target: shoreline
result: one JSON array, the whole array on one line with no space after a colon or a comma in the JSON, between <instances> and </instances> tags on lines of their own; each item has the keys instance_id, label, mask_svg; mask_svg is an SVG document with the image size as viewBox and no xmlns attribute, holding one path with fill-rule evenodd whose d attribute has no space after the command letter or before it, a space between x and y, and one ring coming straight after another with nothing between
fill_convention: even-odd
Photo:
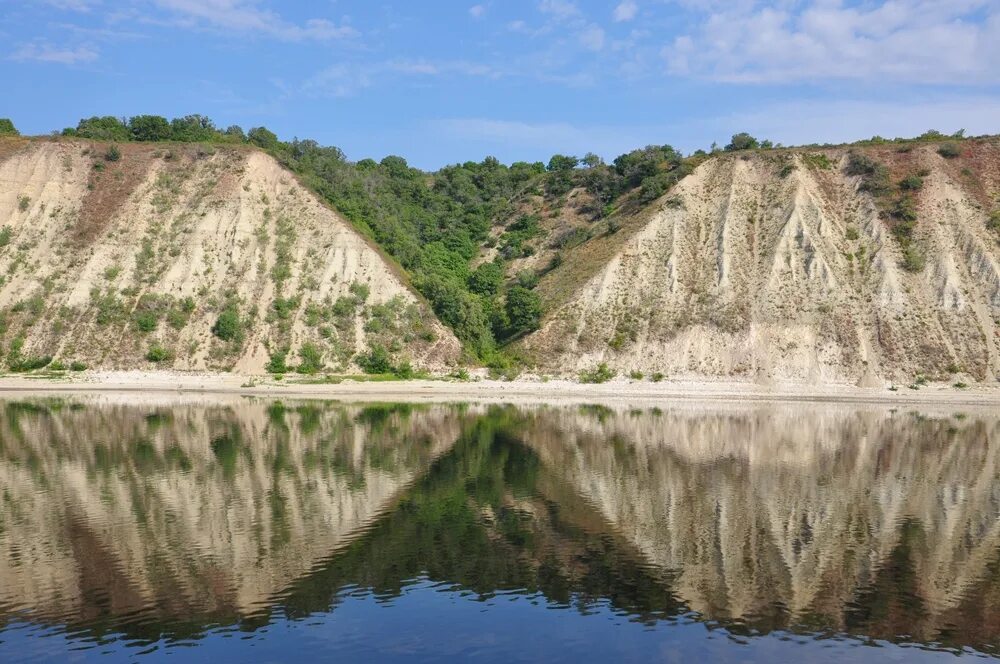
<instances>
[{"instance_id":1,"label":"shoreline","mask_svg":"<svg viewBox=\"0 0 1000 664\"><path fill-rule=\"evenodd\" d=\"M599 384L584 384L562 379L544 381L539 379L454 381L445 379L423 379L403 381L385 381L297 382L302 377L288 376L280 382L269 377L213 373L151 372L99 372L53 377L41 375L0 376L0 396L8 394L48 395L87 393L161 393L212 394L286 398L328 399L342 401L459 402L463 401L524 404L605 402L612 403L691 401L719 401L749 403L786 402L909 405L1000 406L1000 385L971 385L963 389L940 383L928 383L916 391L902 385L894 392L885 387L867 388L844 384L773 383L767 384L718 379L666 379L661 382L637 381L619 379Z\"/></svg>"}]
</instances>

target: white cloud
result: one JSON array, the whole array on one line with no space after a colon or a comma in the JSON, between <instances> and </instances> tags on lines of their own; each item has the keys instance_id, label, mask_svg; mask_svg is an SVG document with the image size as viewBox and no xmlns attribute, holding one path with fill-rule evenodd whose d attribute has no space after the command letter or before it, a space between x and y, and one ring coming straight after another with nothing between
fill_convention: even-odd
<instances>
[{"instance_id":1,"label":"white cloud","mask_svg":"<svg viewBox=\"0 0 1000 664\"><path fill-rule=\"evenodd\" d=\"M403 77L426 78L449 75L477 77L499 78L504 73L488 65L461 60L440 61L395 59L381 62L357 63L348 64L340 63L326 68L306 80L300 87L300 92L306 96L325 97L352 97L386 79Z\"/></svg>"},{"instance_id":2,"label":"white cloud","mask_svg":"<svg viewBox=\"0 0 1000 664\"><path fill-rule=\"evenodd\" d=\"M603 49L605 40L605 33L603 29L595 25L591 25L581 31L579 35L580 43L589 50L596 51Z\"/></svg>"},{"instance_id":3,"label":"white cloud","mask_svg":"<svg viewBox=\"0 0 1000 664\"><path fill-rule=\"evenodd\" d=\"M548 14L559 20L565 20L576 17L580 15L580 10L574 3L567 0L539 0L538 9L543 13Z\"/></svg>"},{"instance_id":4,"label":"white cloud","mask_svg":"<svg viewBox=\"0 0 1000 664\"><path fill-rule=\"evenodd\" d=\"M230 31L258 33L289 41L342 39L356 36L357 32L347 24L338 25L326 19L317 18L309 19L300 25L289 23L276 13L259 7L251 0L153 0L157 6L175 15L182 24L194 27L203 26Z\"/></svg>"},{"instance_id":5,"label":"white cloud","mask_svg":"<svg viewBox=\"0 0 1000 664\"><path fill-rule=\"evenodd\" d=\"M481 4L477 4L469 8L469 14L474 18L480 18L486 13L487 9L486 5Z\"/></svg>"},{"instance_id":6,"label":"white cloud","mask_svg":"<svg viewBox=\"0 0 1000 664\"><path fill-rule=\"evenodd\" d=\"M687 2L699 21L696 30L678 37L662 52L672 73L735 82L757 83L810 81L820 79L850 79L924 83L983 83L1000 81L1000 5L988 0L956 0L952 2L934 2L930 0L890 0L851 7L834 0L810 0L763 3L746 0L730 4Z\"/></svg>"},{"instance_id":7,"label":"white cloud","mask_svg":"<svg viewBox=\"0 0 1000 664\"><path fill-rule=\"evenodd\" d=\"M98 53L95 48L88 46L80 46L73 48L56 46L44 41L38 41L22 45L8 57L16 61L30 61L73 65L81 63L95 61L98 57Z\"/></svg>"},{"instance_id":8,"label":"white cloud","mask_svg":"<svg viewBox=\"0 0 1000 664\"><path fill-rule=\"evenodd\" d=\"M45 0L45 3L57 9L80 12L85 13L90 11L100 0Z\"/></svg>"},{"instance_id":9,"label":"white cloud","mask_svg":"<svg viewBox=\"0 0 1000 664\"><path fill-rule=\"evenodd\" d=\"M616 22L625 22L630 21L635 18L638 10L638 6L634 0L624 0L615 7L613 14L613 20Z\"/></svg>"}]
</instances>

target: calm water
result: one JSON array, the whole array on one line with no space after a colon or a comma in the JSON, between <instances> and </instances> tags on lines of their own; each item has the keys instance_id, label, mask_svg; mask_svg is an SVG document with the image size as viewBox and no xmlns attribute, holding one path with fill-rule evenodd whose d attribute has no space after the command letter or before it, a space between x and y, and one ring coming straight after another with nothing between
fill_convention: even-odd
<instances>
[{"instance_id":1,"label":"calm water","mask_svg":"<svg viewBox=\"0 0 1000 664\"><path fill-rule=\"evenodd\" d=\"M474 658L487 661L595 659L685 661L954 661L955 654L990 659L1000 655L1000 422L988 413L922 413L845 407L684 405L644 411L598 407L352 406L321 402L166 400L108 397L0 402L0 661L274 661L326 659L381 661Z\"/></svg>"}]
</instances>

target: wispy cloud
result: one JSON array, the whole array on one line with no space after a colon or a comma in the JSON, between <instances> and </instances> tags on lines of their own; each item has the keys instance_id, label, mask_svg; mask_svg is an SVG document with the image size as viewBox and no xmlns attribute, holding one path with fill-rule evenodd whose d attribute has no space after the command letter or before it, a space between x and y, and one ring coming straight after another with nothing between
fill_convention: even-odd
<instances>
[{"instance_id":1,"label":"wispy cloud","mask_svg":"<svg viewBox=\"0 0 1000 664\"><path fill-rule=\"evenodd\" d=\"M875 80L920 83L994 83L1000 80L1000 5L986 0L961 0L953 2L930 2L926 0L893 0L854 6L823 0L809 0L803 3L773 3L763 6L753 0L722 5L715 3L690 3L697 20L697 29L677 37L662 52L672 74L735 82L756 83L786 83L832 79Z\"/></svg>"},{"instance_id":2,"label":"wispy cloud","mask_svg":"<svg viewBox=\"0 0 1000 664\"><path fill-rule=\"evenodd\" d=\"M398 80L402 77L413 78L430 78L449 75L458 76L498 78L504 75L502 71L486 64L462 60L440 61L421 59L395 59L381 62L367 63L339 63L326 68L306 80L300 87L300 92L309 96L348 97L355 96L365 89L391 78Z\"/></svg>"},{"instance_id":3,"label":"wispy cloud","mask_svg":"<svg viewBox=\"0 0 1000 664\"><path fill-rule=\"evenodd\" d=\"M290 23L274 11L262 8L249 0L154 0L156 6L165 11L172 17L175 23L191 27L202 27L242 33L255 33L289 41L346 39L357 36L357 31L344 22L337 24L325 18L311 18L300 24Z\"/></svg>"},{"instance_id":4,"label":"wispy cloud","mask_svg":"<svg viewBox=\"0 0 1000 664\"><path fill-rule=\"evenodd\" d=\"M98 57L98 51L93 46L62 47L43 41L36 41L22 45L10 55L9 59L17 61L29 61L70 65L95 61Z\"/></svg>"},{"instance_id":5,"label":"wispy cloud","mask_svg":"<svg viewBox=\"0 0 1000 664\"><path fill-rule=\"evenodd\" d=\"M577 17L581 14L580 10L574 3L569 0L540 0L538 4L538 8L541 12L552 16L559 20L565 20Z\"/></svg>"},{"instance_id":6,"label":"wispy cloud","mask_svg":"<svg viewBox=\"0 0 1000 664\"><path fill-rule=\"evenodd\" d=\"M605 33L603 29L596 25L590 25L582 30L578 36L581 44L587 49L593 51L598 51L603 49L605 41Z\"/></svg>"},{"instance_id":7,"label":"wispy cloud","mask_svg":"<svg viewBox=\"0 0 1000 664\"><path fill-rule=\"evenodd\" d=\"M638 6L634 0L624 0L618 4L613 11L613 20L616 22L626 22L634 19L638 11Z\"/></svg>"},{"instance_id":8,"label":"wispy cloud","mask_svg":"<svg viewBox=\"0 0 1000 664\"><path fill-rule=\"evenodd\" d=\"M469 8L468 13L474 18L480 18L484 16L487 10L487 6L484 4L478 4Z\"/></svg>"}]
</instances>

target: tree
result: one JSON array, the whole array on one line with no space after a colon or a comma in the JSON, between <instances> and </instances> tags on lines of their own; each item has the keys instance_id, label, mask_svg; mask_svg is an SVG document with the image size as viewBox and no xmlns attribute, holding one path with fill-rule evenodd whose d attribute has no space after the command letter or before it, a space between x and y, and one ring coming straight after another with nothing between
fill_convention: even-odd
<instances>
[{"instance_id":1,"label":"tree","mask_svg":"<svg viewBox=\"0 0 1000 664\"><path fill-rule=\"evenodd\" d=\"M172 133L170 124L165 117L153 115L141 115L130 118L128 126L132 140L139 141L162 141L170 139Z\"/></svg>"},{"instance_id":2,"label":"tree","mask_svg":"<svg viewBox=\"0 0 1000 664\"><path fill-rule=\"evenodd\" d=\"M512 286L507 294L505 308L509 329L509 336L517 336L538 329L542 313L541 301L539 296L534 292L522 286Z\"/></svg>"},{"instance_id":3,"label":"tree","mask_svg":"<svg viewBox=\"0 0 1000 664\"><path fill-rule=\"evenodd\" d=\"M247 135L249 142L261 148L266 149L275 148L278 144L278 138L274 133L264 127L256 127L250 129Z\"/></svg>"},{"instance_id":4,"label":"tree","mask_svg":"<svg viewBox=\"0 0 1000 664\"><path fill-rule=\"evenodd\" d=\"M574 156L570 156L557 154L552 156L546 169L552 172L560 172L574 170L578 165L580 160Z\"/></svg>"},{"instance_id":5,"label":"tree","mask_svg":"<svg viewBox=\"0 0 1000 664\"><path fill-rule=\"evenodd\" d=\"M480 295L491 297L498 293L503 282L504 277L502 264L495 262L484 263L478 267L470 274L468 282L469 290Z\"/></svg>"},{"instance_id":6,"label":"tree","mask_svg":"<svg viewBox=\"0 0 1000 664\"><path fill-rule=\"evenodd\" d=\"M748 133L744 132L733 135L729 144L724 147L725 151L736 151L752 149L759 147L759 143L757 139Z\"/></svg>"},{"instance_id":7,"label":"tree","mask_svg":"<svg viewBox=\"0 0 1000 664\"><path fill-rule=\"evenodd\" d=\"M0 136L18 136L20 135L13 123L9 118L0 118Z\"/></svg>"},{"instance_id":8,"label":"tree","mask_svg":"<svg viewBox=\"0 0 1000 664\"><path fill-rule=\"evenodd\" d=\"M171 120L171 137L177 141L191 142L212 141L218 134L213 122L210 118L197 114L181 117Z\"/></svg>"},{"instance_id":9,"label":"tree","mask_svg":"<svg viewBox=\"0 0 1000 664\"><path fill-rule=\"evenodd\" d=\"M582 163L589 168L595 168L604 164L603 158L592 152L588 152L582 159Z\"/></svg>"},{"instance_id":10,"label":"tree","mask_svg":"<svg viewBox=\"0 0 1000 664\"><path fill-rule=\"evenodd\" d=\"M132 138L128 128L123 120L112 116L95 117L80 120L75 130L69 130L68 134L85 138L97 140L127 142Z\"/></svg>"}]
</instances>

